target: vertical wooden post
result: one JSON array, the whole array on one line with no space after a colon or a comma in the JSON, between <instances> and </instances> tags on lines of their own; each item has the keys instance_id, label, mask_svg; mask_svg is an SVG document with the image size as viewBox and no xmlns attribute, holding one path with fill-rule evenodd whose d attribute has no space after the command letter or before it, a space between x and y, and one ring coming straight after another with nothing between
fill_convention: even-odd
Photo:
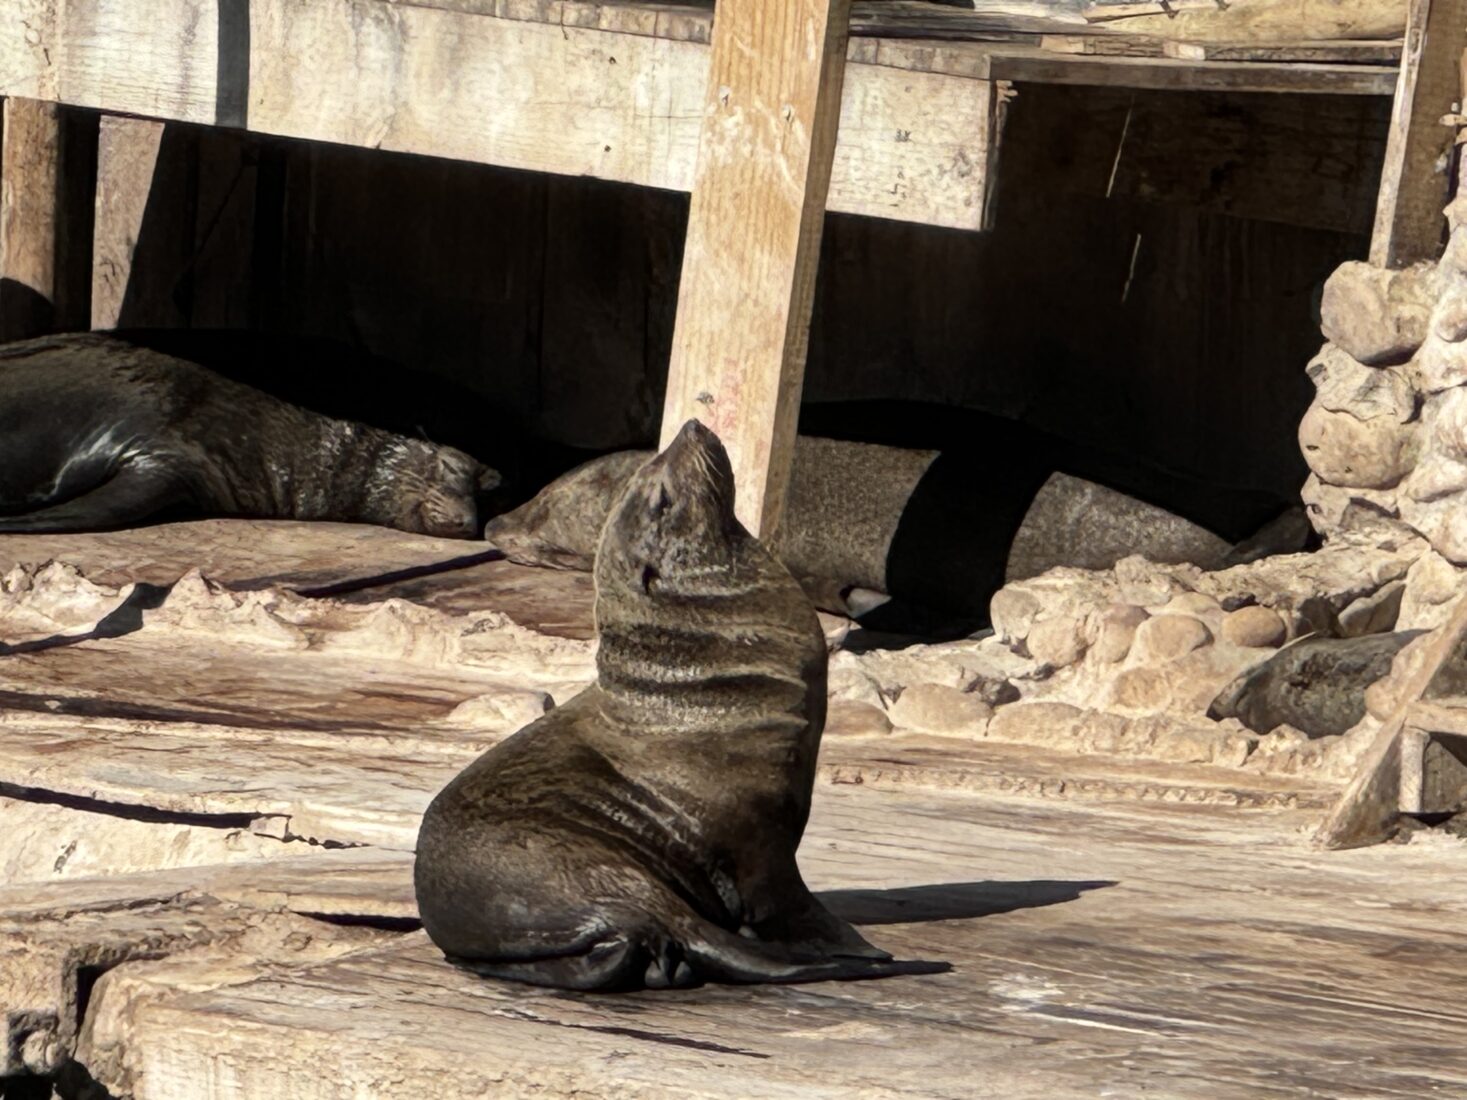
<instances>
[{"instance_id":1,"label":"vertical wooden post","mask_svg":"<svg viewBox=\"0 0 1467 1100\"><path fill-rule=\"evenodd\" d=\"M0 340L22 339L54 330L56 322L59 205L62 142L59 109L57 104L9 97L3 104L3 134L0 138Z\"/></svg>"},{"instance_id":2,"label":"vertical wooden post","mask_svg":"<svg viewBox=\"0 0 1467 1100\"><path fill-rule=\"evenodd\" d=\"M1455 128L1440 124L1443 116L1451 114L1462 95L1459 67L1463 49L1467 44L1467 0L1410 0L1404 45L1379 192L1370 259L1377 266L1402 267L1438 256L1443 236L1451 153L1455 138Z\"/></svg>"},{"instance_id":3,"label":"vertical wooden post","mask_svg":"<svg viewBox=\"0 0 1467 1100\"><path fill-rule=\"evenodd\" d=\"M698 416L719 434L729 451L738 485L738 514L748 529L767 538L777 525L783 506L795 436L823 218L838 124L850 0L719 0L712 35L710 72L693 187L662 426L663 446L687 419Z\"/></svg>"},{"instance_id":4,"label":"vertical wooden post","mask_svg":"<svg viewBox=\"0 0 1467 1100\"><path fill-rule=\"evenodd\" d=\"M133 273L133 264L154 179L164 130L164 123L135 119L105 116L100 124L92 267L91 326L94 330L118 328Z\"/></svg>"}]
</instances>

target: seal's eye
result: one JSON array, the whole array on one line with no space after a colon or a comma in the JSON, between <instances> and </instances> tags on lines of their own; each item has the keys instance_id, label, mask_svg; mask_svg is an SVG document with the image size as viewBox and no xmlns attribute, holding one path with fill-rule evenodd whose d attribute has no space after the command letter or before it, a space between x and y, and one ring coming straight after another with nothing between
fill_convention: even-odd
<instances>
[{"instance_id":1,"label":"seal's eye","mask_svg":"<svg viewBox=\"0 0 1467 1100\"><path fill-rule=\"evenodd\" d=\"M658 498L653 507L653 514L659 517L666 513L671 506L672 500L665 487L660 487Z\"/></svg>"},{"instance_id":2,"label":"seal's eye","mask_svg":"<svg viewBox=\"0 0 1467 1100\"><path fill-rule=\"evenodd\" d=\"M650 565L645 565L642 571L641 583L644 593L650 593L652 583L658 579L660 575L656 569Z\"/></svg>"}]
</instances>

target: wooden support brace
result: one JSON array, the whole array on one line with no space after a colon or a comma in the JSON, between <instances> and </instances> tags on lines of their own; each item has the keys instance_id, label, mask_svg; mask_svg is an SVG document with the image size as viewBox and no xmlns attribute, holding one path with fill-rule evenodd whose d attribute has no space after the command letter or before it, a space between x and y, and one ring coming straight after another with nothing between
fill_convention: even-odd
<instances>
[{"instance_id":1,"label":"wooden support brace","mask_svg":"<svg viewBox=\"0 0 1467 1100\"><path fill-rule=\"evenodd\" d=\"M153 184L165 127L161 122L105 116L102 120L99 137L95 221L93 246L91 327L95 330L114 329L122 323L136 253Z\"/></svg>"},{"instance_id":2,"label":"wooden support brace","mask_svg":"<svg viewBox=\"0 0 1467 1100\"><path fill-rule=\"evenodd\" d=\"M1370 259L1375 265L1396 268L1435 258L1440 251L1445 224L1442 212L1448 198L1450 158L1455 136L1452 127L1442 124L1443 117L1452 114L1461 99L1460 60L1467 41L1467 0L1411 0L1385 159L1379 190Z\"/></svg>"},{"instance_id":3,"label":"wooden support brace","mask_svg":"<svg viewBox=\"0 0 1467 1100\"><path fill-rule=\"evenodd\" d=\"M698 416L716 431L728 449L738 486L738 516L750 530L767 538L778 524L786 491L796 429L820 241L838 125L850 0L721 0L713 29L710 72L696 165L662 426L663 446L687 419Z\"/></svg>"},{"instance_id":4,"label":"wooden support brace","mask_svg":"<svg viewBox=\"0 0 1467 1100\"><path fill-rule=\"evenodd\" d=\"M95 170L96 121L49 102L10 97L4 101L0 135L0 341L21 339L54 331L66 331L86 326L88 307L92 189Z\"/></svg>"}]
</instances>

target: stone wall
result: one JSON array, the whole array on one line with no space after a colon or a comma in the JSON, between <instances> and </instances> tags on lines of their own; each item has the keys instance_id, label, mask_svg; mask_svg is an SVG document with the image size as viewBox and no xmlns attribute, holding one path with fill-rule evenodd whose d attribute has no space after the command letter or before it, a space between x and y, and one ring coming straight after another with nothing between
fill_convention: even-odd
<instances>
[{"instance_id":1,"label":"stone wall","mask_svg":"<svg viewBox=\"0 0 1467 1100\"><path fill-rule=\"evenodd\" d=\"M1347 532L1377 531L1424 537L1429 546L1407 574L1399 624L1402 628L1440 625L1467 569L1467 199L1459 199L1446 209L1451 234L1442 260L1393 272L1356 261L1342 265L1327 282L1322 303L1322 328L1328 342L1307 368L1317 392L1299 427L1300 447L1312 472L1302 492L1313 524L1328 541Z\"/></svg>"}]
</instances>

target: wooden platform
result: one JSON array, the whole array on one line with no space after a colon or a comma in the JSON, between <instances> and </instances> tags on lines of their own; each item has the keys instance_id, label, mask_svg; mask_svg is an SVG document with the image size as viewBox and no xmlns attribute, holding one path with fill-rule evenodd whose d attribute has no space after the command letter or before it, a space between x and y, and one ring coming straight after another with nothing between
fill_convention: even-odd
<instances>
[{"instance_id":1,"label":"wooden platform","mask_svg":"<svg viewBox=\"0 0 1467 1100\"><path fill-rule=\"evenodd\" d=\"M1467 969L1455 947L1466 906L1467 844L1440 842L1326 855L1306 847L1301 812L1242 813L1214 808L1098 805L821 788L801 856L806 875L831 905L900 957L948 960L951 973L862 983L577 997L480 980L450 968L419 932L294 966L275 958L222 970L216 958L126 962L96 986L81 1058L102 1047L126 1069L136 1100L203 1100L288 1095L293 1098L624 1095L672 1096L1083 1097L1151 1094L1173 1098L1453 1096L1467 1088L1467 1057L1459 1044ZM253 886L238 870L196 872L200 893L225 907L199 921L237 920L235 905L270 905L272 877L282 878L273 904L292 912L350 912L354 896L406 897L408 858L332 852L257 868ZM125 906L129 880L56 885L57 908ZM36 935L48 926L41 893L0 892L0 912L20 905ZM178 876L136 876L131 895L164 899L181 884Z\"/></svg>"},{"instance_id":2,"label":"wooden platform","mask_svg":"<svg viewBox=\"0 0 1467 1100\"><path fill-rule=\"evenodd\" d=\"M1403 846L1324 854L1308 841L1334 789L1227 767L1072 754L1059 747L827 731L802 867L832 905L901 957L950 961L951 973L855 984L578 998L480 981L449 968L414 927L410 856L421 811L437 788L478 752L590 677L591 641L538 631L548 607L570 625L559 573L473 565L418 577L414 603L388 584L358 588L350 601L292 596L307 579L371 581L362 564L455 561L464 547L362 528L240 524L186 524L89 539L0 538L0 565L14 620L37 562L75 557L120 586L134 569L159 586L198 558L236 587L209 585L191 572L126 632L0 656L0 998L12 1039L7 1072L48 1065L138 1100L294 1097L644 1096L1079 1096L1151 1094L1173 1097L1456 1095L1467 1082L1467 1058L1455 1045L1467 972L1453 949L1466 908L1467 844L1433 834Z\"/></svg>"}]
</instances>

